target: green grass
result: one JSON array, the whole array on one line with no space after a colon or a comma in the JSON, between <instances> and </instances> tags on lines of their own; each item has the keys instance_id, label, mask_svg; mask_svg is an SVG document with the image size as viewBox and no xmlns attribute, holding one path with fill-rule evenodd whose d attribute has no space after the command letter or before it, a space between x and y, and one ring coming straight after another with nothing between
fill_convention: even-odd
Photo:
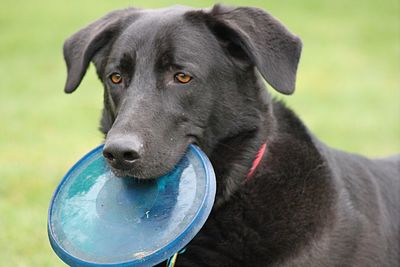
<instances>
[{"instance_id":1,"label":"green grass","mask_svg":"<svg viewBox=\"0 0 400 267\"><path fill-rule=\"evenodd\" d=\"M171 1L40 1L2 0L0 12L0 119L2 127L0 137L0 266L63 266L49 246L46 231L47 209L52 193L60 179L70 166L87 151L103 140L97 129L102 102L102 90L92 68L76 93L65 96L62 91L66 73L61 51L63 40L79 28L113 9L131 5L147 7L169 6ZM395 0L378 1L374 0L300 1L294 0L272 1L225 1L233 5L251 5L266 8L303 39L304 47L298 75L297 92L291 97L281 97L295 110L314 133L331 146L371 156L382 156L400 151L400 43L399 2ZM184 5L209 6L212 1L177 1Z\"/></svg>"}]
</instances>

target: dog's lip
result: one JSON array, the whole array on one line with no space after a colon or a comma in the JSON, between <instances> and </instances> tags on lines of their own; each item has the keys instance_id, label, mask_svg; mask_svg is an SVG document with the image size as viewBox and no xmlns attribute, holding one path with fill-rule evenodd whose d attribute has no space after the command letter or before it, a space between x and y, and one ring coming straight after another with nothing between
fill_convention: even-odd
<instances>
[{"instance_id":1,"label":"dog's lip","mask_svg":"<svg viewBox=\"0 0 400 267\"><path fill-rule=\"evenodd\" d=\"M187 136L189 139L188 145L186 146L189 146L189 144L193 144L194 145L199 146L199 137L195 134L188 134Z\"/></svg>"},{"instance_id":2,"label":"dog's lip","mask_svg":"<svg viewBox=\"0 0 400 267\"><path fill-rule=\"evenodd\" d=\"M111 169L114 174L117 178L124 178L128 177L133 179L144 180L150 180L155 179L164 175L154 176L150 176L142 175L142 173L141 172L133 171L133 168L128 170L122 170L111 167Z\"/></svg>"}]
</instances>

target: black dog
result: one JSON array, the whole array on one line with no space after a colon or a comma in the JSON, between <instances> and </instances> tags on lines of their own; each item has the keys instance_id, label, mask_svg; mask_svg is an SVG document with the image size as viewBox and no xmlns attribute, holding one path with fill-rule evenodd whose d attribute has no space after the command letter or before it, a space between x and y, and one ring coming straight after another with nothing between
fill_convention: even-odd
<instances>
[{"instance_id":1,"label":"black dog","mask_svg":"<svg viewBox=\"0 0 400 267\"><path fill-rule=\"evenodd\" d=\"M260 9L247 7L231 8L218 5L209 10L180 7L155 10L128 9L112 12L78 32L65 42L64 54L68 69L68 77L65 90L69 94L78 87L91 60L105 88L101 129L106 136L104 154L117 175L129 175L144 179L157 177L171 170L181 157L190 143L197 143L212 161L217 177L217 200L212 213L203 229L188 246L186 252L178 257L176 266L399 266L400 218L400 157L373 160L329 148L310 133L294 113L267 93L261 76L275 89L284 94L293 94L296 72L302 45L300 39L292 34L278 21ZM257 167L252 163L260 150L261 164Z\"/></svg>"}]
</instances>

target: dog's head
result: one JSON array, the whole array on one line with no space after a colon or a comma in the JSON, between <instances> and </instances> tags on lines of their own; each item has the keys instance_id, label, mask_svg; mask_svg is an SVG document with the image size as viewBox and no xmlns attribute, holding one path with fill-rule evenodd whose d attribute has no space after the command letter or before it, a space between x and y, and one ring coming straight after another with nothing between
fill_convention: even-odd
<instances>
[{"instance_id":1,"label":"dog's head","mask_svg":"<svg viewBox=\"0 0 400 267\"><path fill-rule=\"evenodd\" d=\"M301 42L273 17L258 8L230 8L218 5L209 10L196 10L182 7L154 10L126 9L113 12L82 29L67 40L64 45L64 55L68 70L65 92L71 93L78 87L90 62L94 63L99 77L105 88L105 98L101 129L106 136L104 154L117 175L128 175L140 178L151 178L159 176L172 169L182 156L190 143L198 143L207 153L224 137L234 135L243 130L255 130L258 112L265 103L260 103L259 99L265 92L255 88L261 88L257 70L271 86L281 93L290 94L294 91L296 72L301 50Z\"/></svg>"}]
</instances>

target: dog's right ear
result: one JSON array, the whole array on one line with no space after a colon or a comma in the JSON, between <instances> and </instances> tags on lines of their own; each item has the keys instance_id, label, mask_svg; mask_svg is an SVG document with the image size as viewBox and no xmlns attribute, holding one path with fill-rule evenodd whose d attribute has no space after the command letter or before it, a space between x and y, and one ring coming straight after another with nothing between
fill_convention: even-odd
<instances>
[{"instance_id":1,"label":"dog's right ear","mask_svg":"<svg viewBox=\"0 0 400 267\"><path fill-rule=\"evenodd\" d=\"M63 47L64 57L67 67L67 79L64 91L67 93L72 93L79 85L85 74L90 62L97 52L105 46L111 44L126 25L136 19L138 13L136 9L131 8L114 11L87 26L76 33L66 40Z\"/></svg>"}]
</instances>

